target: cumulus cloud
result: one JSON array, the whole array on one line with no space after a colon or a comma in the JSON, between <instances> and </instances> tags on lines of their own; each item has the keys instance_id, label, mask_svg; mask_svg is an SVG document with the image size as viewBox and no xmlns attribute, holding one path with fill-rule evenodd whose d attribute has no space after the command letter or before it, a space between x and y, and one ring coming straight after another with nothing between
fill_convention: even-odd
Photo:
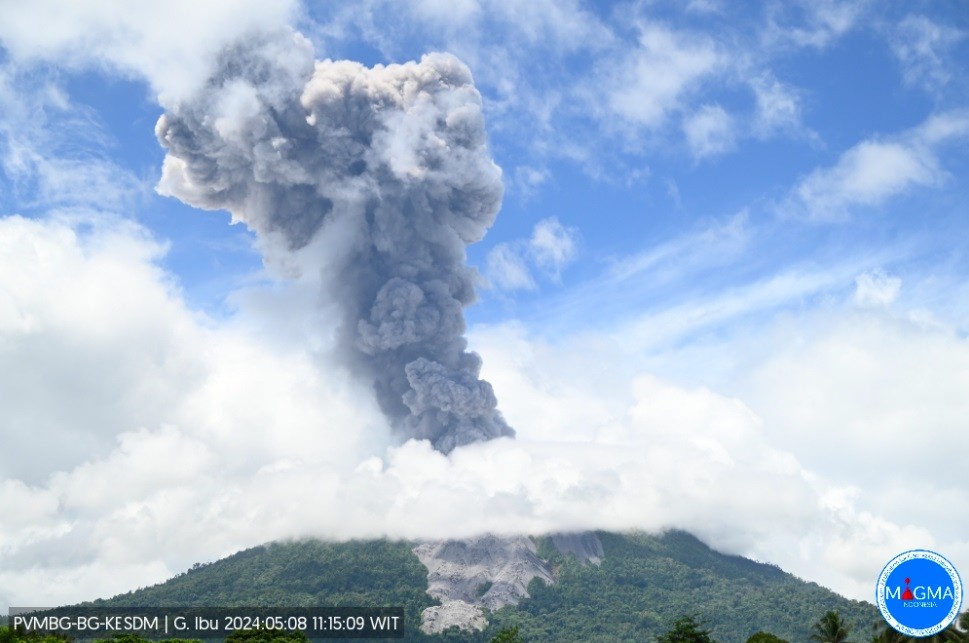
<instances>
[{"instance_id":1,"label":"cumulus cloud","mask_svg":"<svg viewBox=\"0 0 969 643\"><path fill-rule=\"evenodd\" d=\"M837 479L849 478L873 494L893 481L901 484L910 471L927 470L937 453L955 453L966 447L967 434L957 427L968 403L956 393L966 384L965 364L969 363L969 344L949 330L921 326L901 317L874 309L830 320L812 318L818 328L800 342L777 348L753 376L760 391L752 405L764 415L779 441L798 452L808 465ZM864 467L850 474L839 474L837 469L862 456L880 463L879 467ZM960 486L957 470L935 470L932 477L940 486ZM768 379L780 377L783 372L784 385L768 386ZM827 450L825 442L839 447ZM775 339L782 341L788 337L782 334ZM919 444L907 446L916 438Z\"/></svg>"},{"instance_id":2,"label":"cumulus cloud","mask_svg":"<svg viewBox=\"0 0 969 643\"><path fill-rule=\"evenodd\" d=\"M323 370L304 350L295 355L263 346L242 330L214 327L187 309L167 275L155 265L163 249L135 225L91 220L83 223L4 216L0 221L0 402L4 408L0 495L17 511L0 526L3 584L22 605L37 600L25 590L38 587L30 578L74 578L71 600L81 600L87 591L117 590L158 579L185 564L186 550L179 525L200 511L219 515L221 503L234 496L232 480L246 481L263 469L310 462L318 465L379 450L389 442L386 427L364 393L333 369ZM173 568L160 561L155 546L166 550ZM207 495L214 504L193 505L197 494ZM227 484L226 497L218 500L222 481ZM92 567L90 581L83 581L86 567Z\"/></svg>"},{"instance_id":3,"label":"cumulus cloud","mask_svg":"<svg viewBox=\"0 0 969 643\"><path fill-rule=\"evenodd\" d=\"M297 10L297 2L217 1L200 3L189 0L177 0L163 4L150 3L127 6L122 10L110 3L82 4L60 0L41 0L35 3L0 3L0 39L7 50L19 61L56 60L60 65L78 68L105 67L148 80L165 101L175 101L194 91L210 71L205 66L223 46L244 35L287 25Z\"/></svg>"},{"instance_id":4,"label":"cumulus cloud","mask_svg":"<svg viewBox=\"0 0 969 643\"><path fill-rule=\"evenodd\" d=\"M780 448L797 453L799 461L822 479L844 488L838 496L838 513L848 516L854 526L830 531L824 560L854 576L858 594L888 556L911 547L933 547L951 554L961 568L969 563L968 524L953 508L969 502L956 454L965 452L968 437L962 426L968 409L964 393L969 353L965 338L948 329L922 324L884 309L868 308L859 313L833 316L817 313L765 336L766 358L750 371L737 391L763 419L770 440Z\"/></svg>"},{"instance_id":5,"label":"cumulus cloud","mask_svg":"<svg viewBox=\"0 0 969 643\"><path fill-rule=\"evenodd\" d=\"M718 491L703 486L709 479L689 464L697 458L708 471L729 471L748 481L768 471L786 472L804 483L805 514L781 518L765 505L761 516L754 507L769 501L760 486L745 507L738 501L729 511L749 516L748 528L756 529L757 520L771 521L770 534L750 540L727 525L717 508L705 507L706 529L699 517L690 527L723 547L732 546L858 598L870 598L871 579L890 556L909 547L938 546L961 560L966 557L965 521L952 521L951 508L966 501L955 461L923 485L912 474L930 470L938 452L963 453L965 436L957 427L962 409L967 344L954 333L920 327L883 310L858 316L849 309L838 313L811 311L792 324L788 315L779 315L761 332L749 353L732 338L726 338L728 352L747 352L744 360L733 354L734 369L722 381L731 394L717 393L702 386L677 385L630 365L630 355L639 355L639 344L625 333L570 338L557 346L528 336L517 326L496 327L476 334L475 341L490 354L488 374L502 397L510 420L523 427L522 439L570 436L594 445L604 442L635 448L641 438L647 452L684 463L686 479L663 471L684 485L682 502L700 502L686 488L700 484L705 496L718 497ZM706 370L715 349L686 346L651 362L659 371L678 372L680 382L710 379ZM697 349L702 357L691 372L678 368ZM763 484L790 484L793 479L783 477ZM759 473L743 470L752 465Z\"/></svg>"},{"instance_id":6,"label":"cumulus cloud","mask_svg":"<svg viewBox=\"0 0 969 643\"><path fill-rule=\"evenodd\" d=\"M939 158L939 147L948 142L965 138L969 133L969 118L964 112L956 111L934 115L917 127L893 138L877 138L863 141L844 152L833 166L816 169L798 182L782 207L784 214L803 214L814 220L842 220L857 208L882 205L891 198L906 193L914 188L939 185L948 177Z\"/></svg>"},{"instance_id":7,"label":"cumulus cloud","mask_svg":"<svg viewBox=\"0 0 969 643\"><path fill-rule=\"evenodd\" d=\"M868 596L871 568L901 548L937 543L959 560L959 524L937 527L942 505L962 494L957 470L940 472L935 481L945 494L913 514L888 489L912 492L905 469L931 466L934 450L912 448L913 412L922 438L942 441L948 453L965 452L957 425L964 416L966 345L957 337L881 316L844 318L803 342L790 341L783 327L761 339L771 343L734 396L700 384L683 385L643 368L631 335L567 337L557 344L541 339L517 323L476 329L471 340L489 359L482 375L493 382L509 420L520 428L519 439L470 444L445 455L420 440L397 444L371 397L319 347L311 352L299 337L286 339L252 320L268 312L245 309L232 321L215 324L187 310L170 278L155 265L163 248L131 224L102 225L81 234L70 221L5 218L0 249L0 370L4 436L31 435L31 440L4 442L0 500L11 511L0 525L0 581L10 602L77 601L158 582L200 560L210 560L267 540L291 537L452 537L477 533L539 533L552 530L683 527L727 551L758 556L857 597ZM318 316L313 288L303 289L301 277L291 284L289 316ZM885 472L855 465L860 458L885 458ZM46 382L44 387L17 388L17 380Z\"/></svg>"},{"instance_id":8,"label":"cumulus cloud","mask_svg":"<svg viewBox=\"0 0 969 643\"><path fill-rule=\"evenodd\" d=\"M681 526L745 552L772 532L795 533L816 521L817 499L793 458L764 442L761 421L741 402L704 389L682 389L642 372L630 380L598 377L600 358L544 345L513 328L497 328L477 338L497 361L489 372L509 400L511 417L527 426L521 441L501 440L465 446L446 456L415 440L396 447L369 396L330 363L300 350L283 351L236 325L212 326L189 312L155 264L158 249L135 228L97 229L84 238L65 222L3 218L4 238L18 241L0 249L4 303L0 332L6 354L0 372L11 383L29 366L59 405L4 387L6 435L32 435L31 441L6 443L0 494L7 508L20 508L0 526L1 580L12 602L36 601L41 583L61 581L58 591L41 595L66 603L159 581L197 561L211 559L266 540L303 535L330 537L452 537L483 532L514 533L570 529ZM48 421L51 406L74 414L58 423ZM91 439L86 449L76 449L71 435ZM103 406L115 415L84 416ZM63 293L55 301L36 294ZM753 500L763 487L773 493Z\"/></svg>"}]
</instances>

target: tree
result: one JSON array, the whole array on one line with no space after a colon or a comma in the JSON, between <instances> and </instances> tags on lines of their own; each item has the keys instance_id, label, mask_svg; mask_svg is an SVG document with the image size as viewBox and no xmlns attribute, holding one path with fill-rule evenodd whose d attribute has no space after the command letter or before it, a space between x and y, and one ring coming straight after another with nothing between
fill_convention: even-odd
<instances>
[{"instance_id":1,"label":"tree","mask_svg":"<svg viewBox=\"0 0 969 643\"><path fill-rule=\"evenodd\" d=\"M709 631L703 629L693 616L683 616L675 621L672 628L664 634L657 637L657 643L716 643L716 641L710 637Z\"/></svg>"},{"instance_id":2,"label":"tree","mask_svg":"<svg viewBox=\"0 0 969 643\"><path fill-rule=\"evenodd\" d=\"M886 622L880 627L882 628L875 627L875 632L870 640L870 643L906 643L911 640L904 635L901 634L891 627Z\"/></svg>"},{"instance_id":3,"label":"tree","mask_svg":"<svg viewBox=\"0 0 969 643\"><path fill-rule=\"evenodd\" d=\"M302 631L288 631L280 629L256 629L254 630L236 630L225 639L225 643L309 643L308 639Z\"/></svg>"},{"instance_id":4,"label":"tree","mask_svg":"<svg viewBox=\"0 0 969 643\"><path fill-rule=\"evenodd\" d=\"M524 638L520 635L518 626L506 627L499 631L490 641L490 643L525 643Z\"/></svg>"},{"instance_id":5,"label":"tree","mask_svg":"<svg viewBox=\"0 0 969 643\"><path fill-rule=\"evenodd\" d=\"M965 631L969 628L969 611L965 612L944 630L930 637L912 638L900 633L886 623L880 626L875 626L873 634L868 643L964 643L969 642L969 632Z\"/></svg>"},{"instance_id":6,"label":"tree","mask_svg":"<svg viewBox=\"0 0 969 643\"><path fill-rule=\"evenodd\" d=\"M820 620L813 625L815 633L809 638L820 643L847 643L851 627L842 620L837 611L828 611Z\"/></svg>"},{"instance_id":7,"label":"tree","mask_svg":"<svg viewBox=\"0 0 969 643\"><path fill-rule=\"evenodd\" d=\"M111 638L103 639L98 639L93 642L95 643L149 643L149 641L145 638L133 633L121 633L113 635Z\"/></svg>"},{"instance_id":8,"label":"tree","mask_svg":"<svg viewBox=\"0 0 969 643\"><path fill-rule=\"evenodd\" d=\"M746 643L789 643L785 640L780 638L773 634L761 631L760 631L748 637Z\"/></svg>"},{"instance_id":9,"label":"tree","mask_svg":"<svg viewBox=\"0 0 969 643\"><path fill-rule=\"evenodd\" d=\"M0 643L70 643L71 639L63 634L51 633L47 633L41 634L34 631L29 632L21 626L15 629L7 626L0 626Z\"/></svg>"}]
</instances>

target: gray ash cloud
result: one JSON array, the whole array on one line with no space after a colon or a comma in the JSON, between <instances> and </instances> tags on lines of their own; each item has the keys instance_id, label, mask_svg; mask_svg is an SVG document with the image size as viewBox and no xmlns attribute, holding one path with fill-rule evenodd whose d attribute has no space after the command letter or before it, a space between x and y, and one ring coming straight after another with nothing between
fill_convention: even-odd
<instances>
[{"instance_id":1,"label":"gray ash cloud","mask_svg":"<svg viewBox=\"0 0 969 643\"><path fill-rule=\"evenodd\" d=\"M491 384L479 378L481 359L467 348L463 310L475 297L473 270L466 264L466 246L482 238L498 212L503 193L501 173L488 154L480 98L467 67L449 54L429 54L418 62L369 68L350 61L314 61L312 47L301 35L289 32L260 37L224 50L209 81L191 99L168 106L155 131L167 154L159 190L199 208L228 210L260 235L269 261L322 247L327 296L337 302L344 316L339 334L341 354L357 373L371 380L382 410L405 436L426 439L445 454L459 445L515 434L499 413Z\"/></svg>"}]
</instances>

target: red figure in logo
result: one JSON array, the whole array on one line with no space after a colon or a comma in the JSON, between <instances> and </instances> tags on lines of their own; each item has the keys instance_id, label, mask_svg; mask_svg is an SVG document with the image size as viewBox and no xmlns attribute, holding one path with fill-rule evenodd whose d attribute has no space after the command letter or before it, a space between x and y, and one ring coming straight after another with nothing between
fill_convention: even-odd
<instances>
[{"instance_id":1,"label":"red figure in logo","mask_svg":"<svg viewBox=\"0 0 969 643\"><path fill-rule=\"evenodd\" d=\"M914 596L911 590L908 586L910 582L910 578L906 578L905 581L906 587L901 597L903 601L904 600L914 600Z\"/></svg>"}]
</instances>

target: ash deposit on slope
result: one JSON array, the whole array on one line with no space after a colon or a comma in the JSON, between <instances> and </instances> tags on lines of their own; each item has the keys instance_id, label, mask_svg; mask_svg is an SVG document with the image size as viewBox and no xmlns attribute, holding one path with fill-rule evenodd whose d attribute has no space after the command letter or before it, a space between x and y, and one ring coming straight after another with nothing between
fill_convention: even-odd
<instances>
[{"instance_id":1,"label":"ash deposit on slope","mask_svg":"<svg viewBox=\"0 0 969 643\"><path fill-rule=\"evenodd\" d=\"M169 106L156 125L156 135L167 151L159 191L202 209L224 209L258 233L267 262L288 265L308 253L322 253L310 263L324 272L325 297L342 311L337 350L356 373L371 382L382 411L404 437L426 439L444 453L471 442L515 435L500 414L491 384L479 378L481 358L467 349L463 308L473 301L475 273L466 263L466 246L481 239L494 220L503 196L501 173L488 154L480 97L467 67L450 54L429 54L417 62L368 68L351 61L314 61L312 46L301 34L286 31L248 39L224 50L207 82L189 99Z\"/></svg>"}]
</instances>

